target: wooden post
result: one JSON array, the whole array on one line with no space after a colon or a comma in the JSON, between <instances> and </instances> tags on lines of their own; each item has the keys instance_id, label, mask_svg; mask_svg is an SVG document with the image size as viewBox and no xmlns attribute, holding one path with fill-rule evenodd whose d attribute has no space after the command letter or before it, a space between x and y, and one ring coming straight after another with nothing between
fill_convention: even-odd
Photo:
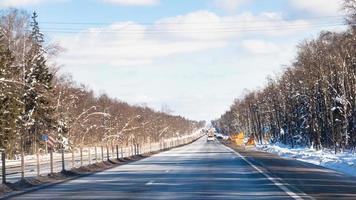
<instances>
[{"instance_id":1,"label":"wooden post","mask_svg":"<svg viewBox=\"0 0 356 200\"><path fill-rule=\"evenodd\" d=\"M108 161L110 160L110 157L109 152L110 154L108 146L106 146L107 162Z\"/></svg>"},{"instance_id":2,"label":"wooden post","mask_svg":"<svg viewBox=\"0 0 356 200\"><path fill-rule=\"evenodd\" d=\"M98 162L97 151L97 147L95 145L95 162L97 163Z\"/></svg>"},{"instance_id":3,"label":"wooden post","mask_svg":"<svg viewBox=\"0 0 356 200\"><path fill-rule=\"evenodd\" d=\"M24 172L25 165L24 156L24 139L22 135L21 137L21 142L20 140L21 144L21 177L23 180L25 175Z\"/></svg>"},{"instance_id":4,"label":"wooden post","mask_svg":"<svg viewBox=\"0 0 356 200\"><path fill-rule=\"evenodd\" d=\"M6 154L5 150L1 152L2 168L2 183L5 184L6 184Z\"/></svg>"},{"instance_id":5,"label":"wooden post","mask_svg":"<svg viewBox=\"0 0 356 200\"><path fill-rule=\"evenodd\" d=\"M80 166L83 166L83 150L81 146L80 149Z\"/></svg>"},{"instance_id":6,"label":"wooden post","mask_svg":"<svg viewBox=\"0 0 356 200\"><path fill-rule=\"evenodd\" d=\"M75 148L72 148L72 168L76 167L75 166Z\"/></svg>"},{"instance_id":7,"label":"wooden post","mask_svg":"<svg viewBox=\"0 0 356 200\"><path fill-rule=\"evenodd\" d=\"M123 147L121 145L121 158L123 158L124 157L123 152Z\"/></svg>"},{"instance_id":8,"label":"wooden post","mask_svg":"<svg viewBox=\"0 0 356 200\"><path fill-rule=\"evenodd\" d=\"M103 162L104 160L104 153L103 149L104 149L102 145L101 147L101 158Z\"/></svg>"},{"instance_id":9,"label":"wooden post","mask_svg":"<svg viewBox=\"0 0 356 200\"><path fill-rule=\"evenodd\" d=\"M50 152L50 173L53 174L53 151L51 148L49 152Z\"/></svg>"},{"instance_id":10,"label":"wooden post","mask_svg":"<svg viewBox=\"0 0 356 200\"><path fill-rule=\"evenodd\" d=\"M117 161L119 158L119 146L117 144L116 147Z\"/></svg>"},{"instance_id":11,"label":"wooden post","mask_svg":"<svg viewBox=\"0 0 356 200\"><path fill-rule=\"evenodd\" d=\"M61 150L62 156L62 172L66 171L65 170L65 162L64 151L64 147L62 147L62 152Z\"/></svg>"},{"instance_id":12,"label":"wooden post","mask_svg":"<svg viewBox=\"0 0 356 200\"><path fill-rule=\"evenodd\" d=\"M36 150L37 151L36 154L36 160L37 162L36 161L37 169L37 175L39 178L40 174L40 157L37 147Z\"/></svg>"},{"instance_id":13,"label":"wooden post","mask_svg":"<svg viewBox=\"0 0 356 200\"><path fill-rule=\"evenodd\" d=\"M91 164L91 147L88 147L88 153L89 165Z\"/></svg>"},{"instance_id":14,"label":"wooden post","mask_svg":"<svg viewBox=\"0 0 356 200\"><path fill-rule=\"evenodd\" d=\"M24 150L22 146L21 157L21 178L24 179L25 175L25 161L24 158L25 160L24 156L25 158L24 154Z\"/></svg>"}]
</instances>

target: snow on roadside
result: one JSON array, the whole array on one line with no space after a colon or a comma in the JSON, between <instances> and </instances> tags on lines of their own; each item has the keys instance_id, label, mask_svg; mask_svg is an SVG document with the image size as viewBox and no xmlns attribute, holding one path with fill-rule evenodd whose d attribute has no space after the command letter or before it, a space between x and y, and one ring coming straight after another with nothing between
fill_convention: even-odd
<instances>
[{"instance_id":1,"label":"snow on roadside","mask_svg":"<svg viewBox=\"0 0 356 200\"><path fill-rule=\"evenodd\" d=\"M325 149L317 151L311 148L291 148L285 145L276 143L278 144L268 145L262 144L256 146L257 150L263 151L275 154L285 158L291 158L310 163L321 166L338 171L351 175L356 177L356 153L349 151L342 152L335 155L332 150Z\"/></svg>"}]
</instances>

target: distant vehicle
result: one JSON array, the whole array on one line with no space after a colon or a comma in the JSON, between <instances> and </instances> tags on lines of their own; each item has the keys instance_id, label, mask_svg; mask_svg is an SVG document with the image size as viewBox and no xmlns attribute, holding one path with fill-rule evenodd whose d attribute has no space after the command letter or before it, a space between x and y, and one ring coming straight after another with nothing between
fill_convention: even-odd
<instances>
[{"instance_id":1,"label":"distant vehicle","mask_svg":"<svg viewBox=\"0 0 356 200\"><path fill-rule=\"evenodd\" d=\"M207 142L215 141L215 137L213 136L208 136L207 138Z\"/></svg>"},{"instance_id":2,"label":"distant vehicle","mask_svg":"<svg viewBox=\"0 0 356 200\"><path fill-rule=\"evenodd\" d=\"M211 130L209 130L207 134L207 142L215 141L214 132Z\"/></svg>"},{"instance_id":3,"label":"distant vehicle","mask_svg":"<svg viewBox=\"0 0 356 200\"><path fill-rule=\"evenodd\" d=\"M229 136L219 133L216 133L215 136L218 140L226 140L224 141L229 140Z\"/></svg>"},{"instance_id":4,"label":"distant vehicle","mask_svg":"<svg viewBox=\"0 0 356 200\"><path fill-rule=\"evenodd\" d=\"M223 138L226 142L227 141L231 139L229 136L225 135L224 134Z\"/></svg>"},{"instance_id":5,"label":"distant vehicle","mask_svg":"<svg viewBox=\"0 0 356 200\"><path fill-rule=\"evenodd\" d=\"M222 134L216 134L216 138L219 140L222 140L224 138Z\"/></svg>"}]
</instances>

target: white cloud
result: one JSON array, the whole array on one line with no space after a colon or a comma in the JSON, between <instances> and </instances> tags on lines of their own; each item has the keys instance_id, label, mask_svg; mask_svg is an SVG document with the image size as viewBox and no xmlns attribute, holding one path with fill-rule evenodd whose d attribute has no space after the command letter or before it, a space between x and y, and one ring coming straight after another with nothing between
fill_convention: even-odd
<instances>
[{"instance_id":1,"label":"white cloud","mask_svg":"<svg viewBox=\"0 0 356 200\"><path fill-rule=\"evenodd\" d=\"M213 41L209 42L201 41L194 41L190 39L176 41L172 38L160 39L153 36L154 32L149 32L148 27L131 22L125 23L118 23L102 29L91 29L80 34L73 38L67 38L62 40L62 44L67 50L65 57L68 63L66 64L91 64L115 66L140 65L146 65L152 63L154 59L180 53L188 53L207 49L220 47L225 45L223 41ZM83 57L89 58L84 60Z\"/></svg>"},{"instance_id":2,"label":"white cloud","mask_svg":"<svg viewBox=\"0 0 356 200\"><path fill-rule=\"evenodd\" d=\"M225 31L231 28L231 23L226 23L226 21L230 19L228 18L221 17L212 12L208 11L197 11L184 15L180 15L175 17L167 18L157 21L152 28L153 30L165 33L164 35L167 36L167 35L181 39L183 38L187 39L210 40L222 40L236 36L236 34L231 31Z\"/></svg>"},{"instance_id":3,"label":"white cloud","mask_svg":"<svg viewBox=\"0 0 356 200\"><path fill-rule=\"evenodd\" d=\"M297 9L320 15L336 15L340 13L342 5L342 0L290 0L290 4Z\"/></svg>"},{"instance_id":4,"label":"white cloud","mask_svg":"<svg viewBox=\"0 0 356 200\"><path fill-rule=\"evenodd\" d=\"M306 30L310 27L310 22L303 20L296 20L288 21L284 20L281 13L269 12L264 12L257 15L254 15L248 12L238 15L224 18L226 22L230 22L230 28L231 27L234 27L234 30L238 30L241 34L248 34L248 35L256 33L262 33L270 35L285 35L293 33L297 31L301 31ZM232 22L237 22L235 23L231 23Z\"/></svg>"},{"instance_id":5,"label":"white cloud","mask_svg":"<svg viewBox=\"0 0 356 200\"><path fill-rule=\"evenodd\" d=\"M151 5L155 5L159 3L159 0L101 0L102 2L121 5L133 6L137 6L141 5L146 6Z\"/></svg>"},{"instance_id":6,"label":"white cloud","mask_svg":"<svg viewBox=\"0 0 356 200\"><path fill-rule=\"evenodd\" d=\"M150 25L144 25L133 22L122 22L113 24L103 28L93 28L82 32L74 36L66 37L60 39L62 46L68 50L60 59L68 66L83 66L87 65L114 66L114 67L138 65L140 66L152 64L155 60L177 54L198 52L226 47L233 40L256 34L256 30L261 34L274 36L278 35L294 33L296 30L288 30L288 26L305 25L302 27L307 28L307 23L303 21L284 21L279 13L262 13L259 15L254 15L250 13L244 13L239 15L223 17L208 11L196 11L185 15L181 15L173 17L161 19Z\"/></svg>"},{"instance_id":7,"label":"white cloud","mask_svg":"<svg viewBox=\"0 0 356 200\"><path fill-rule=\"evenodd\" d=\"M16 7L27 6L31 6L45 3L64 2L69 1L67 0L0 0L0 8Z\"/></svg>"},{"instance_id":8,"label":"white cloud","mask_svg":"<svg viewBox=\"0 0 356 200\"><path fill-rule=\"evenodd\" d=\"M240 6L245 3L249 2L251 0L214 0L213 3L215 6L229 12L234 11Z\"/></svg>"},{"instance_id":9,"label":"white cloud","mask_svg":"<svg viewBox=\"0 0 356 200\"><path fill-rule=\"evenodd\" d=\"M0 0L0 7L13 7L20 6L33 5L45 2L47 0Z\"/></svg>"},{"instance_id":10,"label":"white cloud","mask_svg":"<svg viewBox=\"0 0 356 200\"><path fill-rule=\"evenodd\" d=\"M271 54L278 53L283 49L276 44L275 43L262 40L258 40L255 39L251 40L246 40L242 41L242 47L248 51L249 53L256 54Z\"/></svg>"}]
</instances>

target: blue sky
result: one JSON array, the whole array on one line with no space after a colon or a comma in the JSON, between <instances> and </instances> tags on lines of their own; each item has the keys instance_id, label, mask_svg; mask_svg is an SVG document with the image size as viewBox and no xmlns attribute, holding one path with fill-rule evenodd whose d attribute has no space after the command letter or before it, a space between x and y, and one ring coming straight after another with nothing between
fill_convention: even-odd
<instances>
[{"instance_id":1,"label":"blue sky","mask_svg":"<svg viewBox=\"0 0 356 200\"><path fill-rule=\"evenodd\" d=\"M86 84L99 94L105 92L113 97L126 101L131 104L145 104L158 110L164 105L168 106L177 114L198 120L209 120L219 117L232 103L235 98L241 97L246 89L255 89L263 86L267 76L281 73L284 65L291 63L296 52L296 45L304 39L316 37L320 30L343 30L339 0L137 0L0 0L1 8L17 7L30 11L37 10L43 31L48 35L47 41L57 42L66 50L55 61L62 66L61 73L71 73L76 81Z\"/></svg>"}]
</instances>

